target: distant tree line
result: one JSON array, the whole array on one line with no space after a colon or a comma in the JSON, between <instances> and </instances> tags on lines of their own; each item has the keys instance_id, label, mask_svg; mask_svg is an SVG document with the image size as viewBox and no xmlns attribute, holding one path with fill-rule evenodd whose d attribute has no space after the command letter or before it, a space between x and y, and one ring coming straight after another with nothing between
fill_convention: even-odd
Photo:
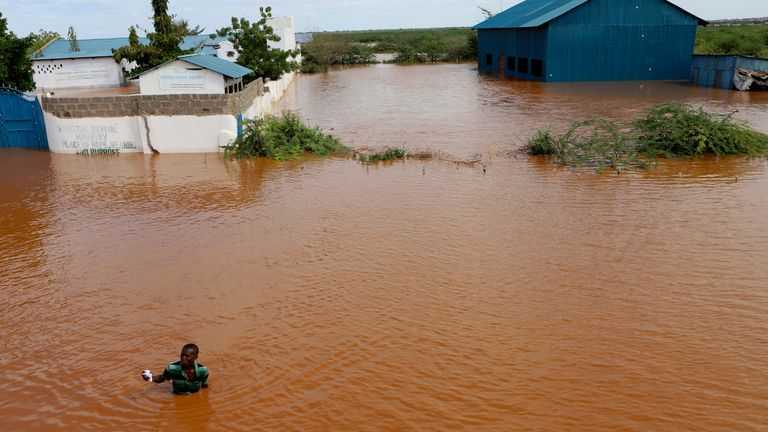
<instances>
[{"instance_id":1,"label":"distant tree line","mask_svg":"<svg viewBox=\"0 0 768 432\"><path fill-rule=\"evenodd\" d=\"M699 27L697 34L695 49L695 54L731 54L762 57L768 58L768 25L764 26L742 25L740 26L729 26Z\"/></svg>"},{"instance_id":2,"label":"distant tree line","mask_svg":"<svg viewBox=\"0 0 768 432\"><path fill-rule=\"evenodd\" d=\"M340 32L327 32L313 33L313 41L302 44L303 59L302 70L306 72L325 70L331 65L375 63L375 54L380 53L392 54L394 63L415 63L455 61L473 61L476 57L477 45L476 32L468 28L441 28L435 29L380 30Z\"/></svg>"}]
</instances>

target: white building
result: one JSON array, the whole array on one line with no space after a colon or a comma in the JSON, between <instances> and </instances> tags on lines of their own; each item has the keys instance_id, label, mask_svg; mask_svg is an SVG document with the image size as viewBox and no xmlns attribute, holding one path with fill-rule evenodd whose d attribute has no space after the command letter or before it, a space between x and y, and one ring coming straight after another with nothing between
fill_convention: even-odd
<instances>
[{"instance_id":1,"label":"white building","mask_svg":"<svg viewBox=\"0 0 768 432\"><path fill-rule=\"evenodd\" d=\"M140 94L145 95L176 94L215 94L234 93L243 89L242 78L254 71L235 63L212 55L202 54L189 54L191 55L180 56L175 60L166 63L144 72L130 79L138 79L140 84Z\"/></svg>"},{"instance_id":2,"label":"white building","mask_svg":"<svg viewBox=\"0 0 768 432\"><path fill-rule=\"evenodd\" d=\"M43 91L66 88L115 87L125 84L122 67L112 58L112 50L129 44L128 37L124 38L90 39L78 40L78 50L74 51L69 40L59 39L50 43L40 51L40 55L32 58L33 74L37 89ZM209 35L186 36L179 48L184 49L196 49L196 52L215 55L220 51L231 49L231 43L224 38L211 39ZM145 38L141 38L139 43L146 44L150 42ZM221 43L226 43L222 48Z\"/></svg>"}]
</instances>

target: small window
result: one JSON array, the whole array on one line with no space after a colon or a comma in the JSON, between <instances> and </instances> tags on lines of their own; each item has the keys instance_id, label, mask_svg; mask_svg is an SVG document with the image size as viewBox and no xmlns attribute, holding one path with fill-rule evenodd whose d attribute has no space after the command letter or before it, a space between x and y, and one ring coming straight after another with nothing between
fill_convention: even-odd
<instances>
[{"instance_id":1,"label":"small window","mask_svg":"<svg viewBox=\"0 0 768 432\"><path fill-rule=\"evenodd\" d=\"M527 74L528 72L528 60L529 59L520 57L519 59L518 57L518 68L517 68L519 73L523 74Z\"/></svg>"},{"instance_id":2,"label":"small window","mask_svg":"<svg viewBox=\"0 0 768 432\"><path fill-rule=\"evenodd\" d=\"M486 56L486 65L490 66L493 65L493 54L491 53L487 53Z\"/></svg>"},{"instance_id":3,"label":"small window","mask_svg":"<svg viewBox=\"0 0 768 432\"><path fill-rule=\"evenodd\" d=\"M531 59L531 75L537 77L542 77L543 75L543 61L539 59Z\"/></svg>"},{"instance_id":4,"label":"small window","mask_svg":"<svg viewBox=\"0 0 768 432\"><path fill-rule=\"evenodd\" d=\"M516 61L515 62L515 57L510 56L508 59L507 66L507 71L514 72L516 69L515 65Z\"/></svg>"}]
</instances>

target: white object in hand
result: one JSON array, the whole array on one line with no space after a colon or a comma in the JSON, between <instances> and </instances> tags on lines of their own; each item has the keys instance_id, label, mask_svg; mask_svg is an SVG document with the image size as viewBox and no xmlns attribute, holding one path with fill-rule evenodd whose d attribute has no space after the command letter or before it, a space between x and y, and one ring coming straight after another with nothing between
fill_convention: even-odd
<instances>
[{"instance_id":1,"label":"white object in hand","mask_svg":"<svg viewBox=\"0 0 768 432\"><path fill-rule=\"evenodd\" d=\"M150 370L144 370L141 374L151 382L152 380L152 374Z\"/></svg>"}]
</instances>

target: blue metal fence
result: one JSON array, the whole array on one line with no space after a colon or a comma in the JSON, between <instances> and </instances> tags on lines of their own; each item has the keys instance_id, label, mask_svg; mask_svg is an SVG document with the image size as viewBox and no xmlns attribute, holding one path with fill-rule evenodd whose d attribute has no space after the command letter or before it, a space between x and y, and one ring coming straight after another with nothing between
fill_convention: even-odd
<instances>
[{"instance_id":1,"label":"blue metal fence","mask_svg":"<svg viewBox=\"0 0 768 432\"><path fill-rule=\"evenodd\" d=\"M6 87L0 87L0 147L21 147L39 149L49 149L42 111L39 101L36 96L28 96L17 90Z\"/></svg>"},{"instance_id":2,"label":"blue metal fence","mask_svg":"<svg viewBox=\"0 0 768 432\"><path fill-rule=\"evenodd\" d=\"M693 83L700 86L717 87L727 89L734 89L734 75L737 68L756 70L763 71L768 71L768 59L736 55L694 55L691 71L691 79Z\"/></svg>"}]
</instances>

